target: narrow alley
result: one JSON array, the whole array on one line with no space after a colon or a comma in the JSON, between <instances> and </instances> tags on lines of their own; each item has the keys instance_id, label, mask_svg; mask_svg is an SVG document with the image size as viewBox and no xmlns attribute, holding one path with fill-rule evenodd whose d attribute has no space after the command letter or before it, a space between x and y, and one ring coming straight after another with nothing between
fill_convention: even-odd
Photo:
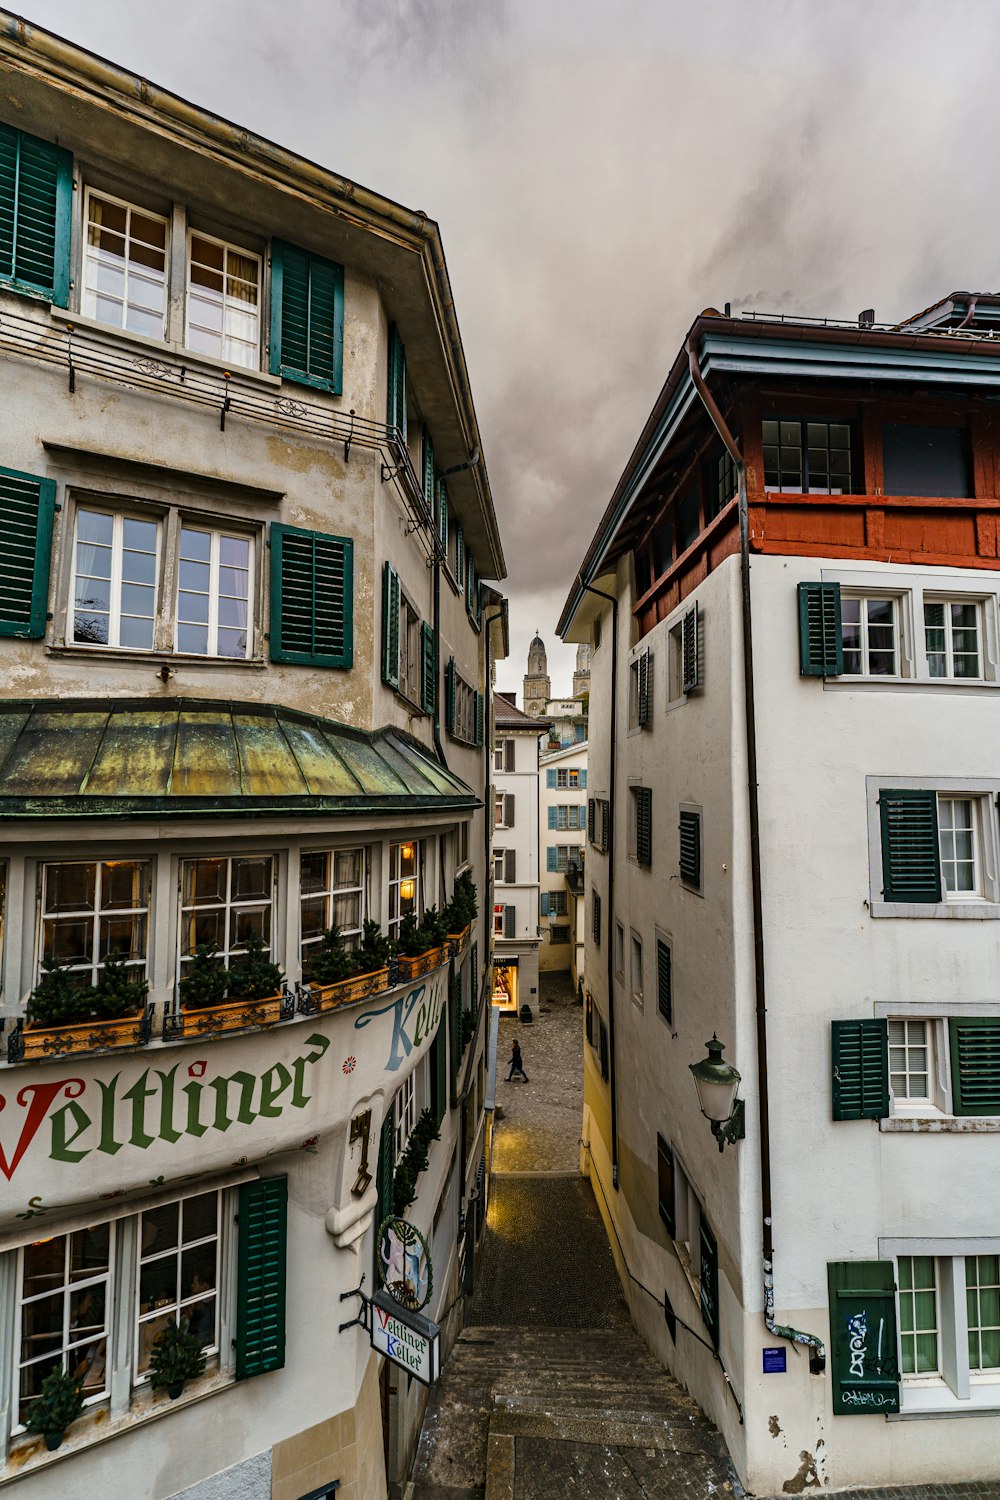
<instances>
[{"instance_id":1,"label":"narrow alley","mask_svg":"<svg viewBox=\"0 0 1000 1500\"><path fill-rule=\"evenodd\" d=\"M677 1383L661 1368L632 1327L603 1224L589 1182L579 1174L579 1134L582 1098L582 1020L566 975L543 975L541 1018L530 1028L503 1019L498 1054L497 1123L486 1251L469 1318L429 1402L407 1500L632 1500L690 1500L741 1495L719 1434ZM512 1037L519 1037L530 1083L505 1081Z\"/></svg>"}]
</instances>

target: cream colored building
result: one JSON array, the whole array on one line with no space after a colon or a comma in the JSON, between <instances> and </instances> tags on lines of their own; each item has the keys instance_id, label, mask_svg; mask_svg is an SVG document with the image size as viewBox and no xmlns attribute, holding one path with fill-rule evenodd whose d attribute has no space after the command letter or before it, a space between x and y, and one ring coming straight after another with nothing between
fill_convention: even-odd
<instances>
[{"instance_id":1,"label":"cream colored building","mask_svg":"<svg viewBox=\"0 0 1000 1500\"><path fill-rule=\"evenodd\" d=\"M547 731L547 723L520 711L504 694L494 693L494 745L493 920L494 944L493 1000L498 1009L516 1015L525 1004L537 1016L538 1007L539 893L539 741Z\"/></svg>"},{"instance_id":2,"label":"cream colored building","mask_svg":"<svg viewBox=\"0 0 1000 1500\"><path fill-rule=\"evenodd\" d=\"M539 952L540 969L567 970L576 975L582 967L582 953L578 952L583 933L573 891L585 864L588 769L588 747L585 740L543 754L539 763L540 914L543 937Z\"/></svg>"},{"instance_id":3,"label":"cream colored building","mask_svg":"<svg viewBox=\"0 0 1000 1500\"><path fill-rule=\"evenodd\" d=\"M0 12L0 227L0 320L0 681L0 884L2 1059L0 1063L0 1480L25 1499L82 1495L289 1500L336 1491L341 1500L381 1500L407 1473L427 1390L375 1354L359 1317L375 1281L377 1229L395 1204L424 1236L434 1271L425 1314L442 1320L445 1350L460 1321L460 1291L473 1283L485 1201L484 1037L492 968L487 900L490 650L501 648L501 607L480 580L503 577L504 563L437 224L8 14ZM395 938L407 916L450 901L462 874L478 891L478 917L419 964L393 960L341 990L320 979L322 934L333 925L357 949L367 920ZM56 1448L26 1429L46 1375L59 1368L82 1377L85 1406ZM150 1383L157 1335L180 1321L196 1333L207 1362L174 1400ZM194 1008L200 962L230 976L215 1004ZM108 1022L115 983L149 988L120 1022ZM49 962L70 994L37 1025ZM414 1182L411 1135L437 1127Z\"/></svg>"}]
</instances>

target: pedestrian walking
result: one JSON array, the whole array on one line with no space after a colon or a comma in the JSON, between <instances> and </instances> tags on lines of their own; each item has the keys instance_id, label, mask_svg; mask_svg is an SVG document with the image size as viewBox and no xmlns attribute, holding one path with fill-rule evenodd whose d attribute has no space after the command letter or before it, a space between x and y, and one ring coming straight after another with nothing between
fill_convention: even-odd
<instances>
[{"instance_id":1,"label":"pedestrian walking","mask_svg":"<svg viewBox=\"0 0 1000 1500\"><path fill-rule=\"evenodd\" d=\"M523 1078L525 1082L530 1081L524 1070L519 1042L514 1038L512 1045L510 1064L510 1069L506 1081L511 1082L515 1073L519 1074Z\"/></svg>"}]
</instances>

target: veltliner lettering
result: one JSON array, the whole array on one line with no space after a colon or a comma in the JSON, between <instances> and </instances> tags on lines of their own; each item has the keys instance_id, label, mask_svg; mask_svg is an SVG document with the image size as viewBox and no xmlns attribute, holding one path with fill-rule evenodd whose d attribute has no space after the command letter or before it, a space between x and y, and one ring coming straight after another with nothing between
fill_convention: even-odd
<instances>
[{"instance_id":1,"label":"veltliner lettering","mask_svg":"<svg viewBox=\"0 0 1000 1500\"><path fill-rule=\"evenodd\" d=\"M355 1020L355 1029L362 1029L379 1017L389 1012L393 1014L393 1031L388 1059L384 1071L397 1071L407 1056L433 1033L441 1016L443 985L433 985L426 999L427 985L422 985L377 1010L370 1011ZM409 1029L411 1020L414 1021L412 1038Z\"/></svg>"},{"instance_id":2,"label":"veltliner lettering","mask_svg":"<svg viewBox=\"0 0 1000 1500\"><path fill-rule=\"evenodd\" d=\"M314 1033L306 1039L304 1051L287 1066L275 1062L258 1075L243 1070L206 1079L207 1063L201 1059L187 1066L188 1081L178 1088L176 1078L182 1063L165 1070L144 1069L136 1078L125 1080L120 1072L107 1081L87 1082L79 1077L63 1078L50 1083L25 1085L16 1095L16 1104L24 1113L16 1143L9 1159L0 1144L0 1169L9 1182L43 1123L49 1121L49 1159L75 1165L96 1150L112 1157L128 1145L143 1151L157 1143L174 1144L185 1136L199 1138L211 1130L226 1132L233 1124L250 1125L258 1118L275 1119L287 1110L304 1108L313 1098L307 1087L307 1068L319 1061L331 1046L328 1038ZM0 1124L7 1123L8 1098L0 1093Z\"/></svg>"}]
</instances>

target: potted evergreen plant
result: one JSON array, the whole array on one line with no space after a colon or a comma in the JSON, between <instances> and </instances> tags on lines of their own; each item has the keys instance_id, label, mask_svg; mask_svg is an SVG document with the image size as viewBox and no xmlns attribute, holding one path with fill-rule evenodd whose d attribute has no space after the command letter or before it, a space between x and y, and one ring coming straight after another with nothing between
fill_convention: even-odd
<instances>
[{"instance_id":1,"label":"potted evergreen plant","mask_svg":"<svg viewBox=\"0 0 1000 1500\"><path fill-rule=\"evenodd\" d=\"M198 1036L257 1025L270 1025L282 1018L284 976L280 967L268 958L262 939L253 934L229 970L223 965L213 945L199 945L179 986L181 1009L180 1034L186 1036Z\"/></svg>"},{"instance_id":2,"label":"potted evergreen plant","mask_svg":"<svg viewBox=\"0 0 1000 1500\"><path fill-rule=\"evenodd\" d=\"M187 1319L182 1319L179 1323L169 1323L157 1337L150 1350L150 1382L154 1389L165 1388L170 1399L178 1399L187 1380L196 1378L203 1373L207 1361L200 1339L191 1331Z\"/></svg>"},{"instance_id":3,"label":"potted evergreen plant","mask_svg":"<svg viewBox=\"0 0 1000 1500\"><path fill-rule=\"evenodd\" d=\"M468 937L471 924L476 918L478 911L476 887L469 873L465 870L456 880L452 899L446 908L444 914L448 929L448 939L459 948L463 947Z\"/></svg>"},{"instance_id":4,"label":"potted evergreen plant","mask_svg":"<svg viewBox=\"0 0 1000 1500\"><path fill-rule=\"evenodd\" d=\"M309 960L308 984L311 992L303 1007L307 1012L328 1010L366 998L387 987L390 946L376 921L365 921L363 928L363 939L359 950L348 949L336 925L325 932L319 944L315 945Z\"/></svg>"},{"instance_id":5,"label":"potted evergreen plant","mask_svg":"<svg viewBox=\"0 0 1000 1500\"><path fill-rule=\"evenodd\" d=\"M45 962L42 976L28 1000L27 1027L23 1035L23 1058L34 1058L140 1044L144 1040L143 1019L149 983L135 966L128 966L126 954L114 950L105 957L96 987L84 981L81 975L55 962Z\"/></svg>"},{"instance_id":6,"label":"potted evergreen plant","mask_svg":"<svg viewBox=\"0 0 1000 1500\"><path fill-rule=\"evenodd\" d=\"M29 1409L25 1422L28 1432L44 1436L46 1448L53 1451L59 1447L69 1426L79 1417L84 1405L83 1379L57 1367L45 1377L41 1386L41 1394Z\"/></svg>"},{"instance_id":7,"label":"potted evergreen plant","mask_svg":"<svg viewBox=\"0 0 1000 1500\"><path fill-rule=\"evenodd\" d=\"M432 949L432 933L422 922L418 924L415 914L409 913L401 919L398 936L397 969L400 982L407 982L429 972L440 965L440 955Z\"/></svg>"}]
</instances>

